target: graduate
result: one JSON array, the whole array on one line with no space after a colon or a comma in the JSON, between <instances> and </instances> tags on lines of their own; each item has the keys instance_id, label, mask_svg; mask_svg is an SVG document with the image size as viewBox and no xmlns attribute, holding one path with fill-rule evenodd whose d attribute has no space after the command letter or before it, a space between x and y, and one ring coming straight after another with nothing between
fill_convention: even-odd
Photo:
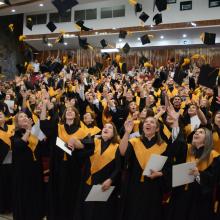
<instances>
[{"instance_id":1,"label":"graduate","mask_svg":"<svg viewBox=\"0 0 220 220\"><path fill-rule=\"evenodd\" d=\"M47 110L52 110L50 101L46 98L43 103L43 109L42 107L40 126L42 130L49 140L50 144L51 151L50 156L50 166L49 189L49 211L48 218L52 220L61 220L59 219L71 220L73 219L76 202L77 195L81 178L82 165L82 161L79 160L77 156L77 150L83 147L81 142L87 135L86 131L80 127L80 117L78 111L75 107L70 106L65 109L63 115L62 119L60 123L55 113L50 119L51 120L46 120ZM56 145L56 140L58 136L62 140L72 149L76 149L72 151L72 155L69 155L57 146Z\"/></svg>"},{"instance_id":2,"label":"graduate","mask_svg":"<svg viewBox=\"0 0 220 220\"><path fill-rule=\"evenodd\" d=\"M4 114L1 110L0 113L0 214L6 214L11 212L12 210L12 161L7 162L5 160L9 153L10 155L11 147L11 139L10 139L14 132L14 125L7 125L6 123L6 119ZM6 165L5 162L8 163Z\"/></svg>"},{"instance_id":3,"label":"graduate","mask_svg":"<svg viewBox=\"0 0 220 220\"><path fill-rule=\"evenodd\" d=\"M40 153L38 147L40 143L36 136L31 134L32 120L28 118L26 114L20 111L15 117L15 134L12 138L12 145L13 167L13 218L16 220L41 220L43 217L42 208L43 200L43 189L42 191L43 181L42 168L40 160Z\"/></svg>"},{"instance_id":4,"label":"graduate","mask_svg":"<svg viewBox=\"0 0 220 220\"><path fill-rule=\"evenodd\" d=\"M82 157L86 157L85 166L85 172L83 176L82 181L78 204L76 219L79 220L98 220L105 219L110 220L118 218L119 210L119 197L118 199L119 191L120 176L121 166L120 153L118 148L119 144L119 139L115 125L112 123L108 123L104 125L101 134L101 138L96 138L89 144L85 145L85 149L80 153ZM101 183L103 191L109 190L110 186L116 186L112 194L107 202L84 202L87 196L92 188L93 185L99 185Z\"/></svg>"},{"instance_id":5,"label":"graduate","mask_svg":"<svg viewBox=\"0 0 220 220\"><path fill-rule=\"evenodd\" d=\"M120 143L119 147L121 155L125 157L125 165L128 175L123 185L123 197L124 202L123 206L123 215L122 219L134 220L133 219L139 220L150 219L148 220L162 219L162 198L168 187L168 183L166 179L169 168L169 158L162 171L158 172L153 170L149 176L143 176L142 174L148 161L150 158L151 154L157 154L161 155L168 156L167 151L167 144L161 138L159 132L159 122L153 117L147 117L143 124L143 131L141 137L137 138L133 138L129 140L129 135L133 129L134 123L133 121L126 121L124 126L125 128L125 133Z\"/></svg>"},{"instance_id":6,"label":"graduate","mask_svg":"<svg viewBox=\"0 0 220 220\"><path fill-rule=\"evenodd\" d=\"M219 176L220 164L220 154L213 150L213 142L212 135L211 131L206 128L200 128L195 131L193 136L192 143L188 147L187 156L186 154L185 162L196 162L197 165L195 169L188 172L195 177L195 181L187 185L181 186L173 189L170 200L169 204L170 208L170 212L168 218L170 220L202 220L213 219L214 215L214 189L217 184Z\"/></svg>"},{"instance_id":7,"label":"graduate","mask_svg":"<svg viewBox=\"0 0 220 220\"><path fill-rule=\"evenodd\" d=\"M218 111L214 114L213 119L213 136L214 148L219 154L220 152L220 111Z\"/></svg>"}]
</instances>

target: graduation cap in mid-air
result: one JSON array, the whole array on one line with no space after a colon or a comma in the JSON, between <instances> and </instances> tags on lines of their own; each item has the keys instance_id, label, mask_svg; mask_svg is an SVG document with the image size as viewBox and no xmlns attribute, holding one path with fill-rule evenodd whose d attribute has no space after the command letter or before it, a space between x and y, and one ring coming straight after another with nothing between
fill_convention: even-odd
<instances>
[{"instance_id":1,"label":"graduation cap in mid-air","mask_svg":"<svg viewBox=\"0 0 220 220\"><path fill-rule=\"evenodd\" d=\"M81 21L77 21L76 24L77 29L79 29L81 31L91 31L92 29L85 26L84 25L84 21L80 20Z\"/></svg>"},{"instance_id":2,"label":"graduation cap in mid-air","mask_svg":"<svg viewBox=\"0 0 220 220\"><path fill-rule=\"evenodd\" d=\"M102 39L100 42L100 43L103 49L104 48L108 46L108 45L105 39Z\"/></svg>"},{"instance_id":3,"label":"graduation cap in mid-air","mask_svg":"<svg viewBox=\"0 0 220 220\"><path fill-rule=\"evenodd\" d=\"M31 31L32 31L33 23L32 18L28 17L26 23L26 27Z\"/></svg>"},{"instance_id":4,"label":"graduation cap in mid-air","mask_svg":"<svg viewBox=\"0 0 220 220\"><path fill-rule=\"evenodd\" d=\"M204 44L209 45L215 45L216 35L215 33L211 33L205 32L203 33L202 33L200 37Z\"/></svg>"},{"instance_id":5,"label":"graduation cap in mid-air","mask_svg":"<svg viewBox=\"0 0 220 220\"><path fill-rule=\"evenodd\" d=\"M92 49L92 46L87 42L87 38L81 38L79 35L78 38L79 46L84 49L90 49L88 48Z\"/></svg>"},{"instance_id":6,"label":"graduation cap in mid-air","mask_svg":"<svg viewBox=\"0 0 220 220\"><path fill-rule=\"evenodd\" d=\"M148 15L144 12L143 11L139 17L140 20L145 23L148 19L149 17L149 15Z\"/></svg>"},{"instance_id":7,"label":"graduation cap in mid-air","mask_svg":"<svg viewBox=\"0 0 220 220\"><path fill-rule=\"evenodd\" d=\"M71 9L78 4L78 1L74 0L53 0L52 3L57 9L59 14L62 16L65 16L66 12Z\"/></svg>"},{"instance_id":8,"label":"graduation cap in mid-air","mask_svg":"<svg viewBox=\"0 0 220 220\"><path fill-rule=\"evenodd\" d=\"M142 4L140 3L136 3L135 6L135 13L138 13L142 11Z\"/></svg>"},{"instance_id":9,"label":"graduation cap in mid-air","mask_svg":"<svg viewBox=\"0 0 220 220\"><path fill-rule=\"evenodd\" d=\"M54 32L57 28L55 24L51 21L46 25L48 29L52 32Z\"/></svg>"},{"instance_id":10,"label":"graduation cap in mid-air","mask_svg":"<svg viewBox=\"0 0 220 220\"><path fill-rule=\"evenodd\" d=\"M129 54L130 49L130 45L127 43L123 46L122 51L127 54L128 52Z\"/></svg>"},{"instance_id":11,"label":"graduation cap in mid-air","mask_svg":"<svg viewBox=\"0 0 220 220\"><path fill-rule=\"evenodd\" d=\"M144 65L144 63L145 63L149 60L143 55L139 58L139 64Z\"/></svg>"},{"instance_id":12,"label":"graduation cap in mid-air","mask_svg":"<svg viewBox=\"0 0 220 220\"><path fill-rule=\"evenodd\" d=\"M155 0L153 12L155 8L155 6L156 6L159 12L163 11L167 9L167 0Z\"/></svg>"},{"instance_id":13,"label":"graduation cap in mid-air","mask_svg":"<svg viewBox=\"0 0 220 220\"><path fill-rule=\"evenodd\" d=\"M158 25L161 23L162 23L162 15L163 14L160 13L156 14L153 18L153 20L157 26Z\"/></svg>"},{"instance_id":14,"label":"graduation cap in mid-air","mask_svg":"<svg viewBox=\"0 0 220 220\"><path fill-rule=\"evenodd\" d=\"M140 38L142 43L142 45L144 45L152 42L150 40L148 34L146 34L144 35Z\"/></svg>"},{"instance_id":15,"label":"graduation cap in mid-air","mask_svg":"<svg viewBox=\"0 0 220 220\"><path fill-rule=\"evenodd\" d=\"M125 39L127 35L127 31L123 30L120 30L119 35L120 40L121 39Z\"/></svg>"},{"instance_id":16,"label":"graduation cap in mid-air","mask_svg":"<svg viewBox=\"0 0 220 220\"><path fill-rule=\"evenodd\" d=\"M57 37L56 42L57 43L63 44L64 42L64 38L63 34L61 34Z\"/></svg>"}]
</instances>

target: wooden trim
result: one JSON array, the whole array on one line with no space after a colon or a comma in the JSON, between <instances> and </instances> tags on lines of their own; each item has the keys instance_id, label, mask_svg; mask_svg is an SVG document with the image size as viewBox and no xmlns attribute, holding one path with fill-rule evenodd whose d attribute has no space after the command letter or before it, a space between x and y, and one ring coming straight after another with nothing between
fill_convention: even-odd
<instances>
[{"instance_id":1,"label":"wooden trim","mask_svg":"<svg viewBox=\"0 0 220 220\"><path fill-rule=\"evenodd\" d=\"M166 30L175 29L194 28L191 24L190 22L183 22L179 23L176 23L162 24L153 27L147 26L142 27L142 26L129 27L117 29L115 30L111 29L107 29L88 31L84 31L70 32L66 32L66 34L75 34L77 37L77 35L84 36L96 35L96 31L97 33L101 33L106 32L108 36L108 34L117 34L119 31L121 29L131 32L136 32L153 31ZM193 22L197 24L197 27L196 28L200 27L213 26L220 26L220 19L216 19L216 20L194 21ZM26 40L29 40L41 38L45 35L41 34L43 35L36 34L38 35L28 35L26 36ZM52 33L48 34L44 34L52 38L55 38L59 36L59 33Z\"/></svg>"}]
</instances>

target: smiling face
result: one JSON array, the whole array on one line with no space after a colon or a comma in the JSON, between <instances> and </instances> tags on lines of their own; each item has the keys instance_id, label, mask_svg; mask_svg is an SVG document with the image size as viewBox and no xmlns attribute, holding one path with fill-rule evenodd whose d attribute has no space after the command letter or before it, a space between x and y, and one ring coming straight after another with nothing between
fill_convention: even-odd
<instances>
[{"instance_id":1,"label":"smiling face","mask_svg":"<svg viewBox=\"0 0 220 220\"><path fill-rule=\"evenodd\" d=\"M26 129L28 126L29 120L26 114L22 112L20 113L18 113L17 118L17 127L19 128Z\"/></svg>"},{"instance_id":2,"label":"smiling face","mask_svg":"<svg viewBox=\"0 0 220 220\"><path fill-rule=\"evenodd\" d=\"M75 119L75 115L76 115L74 110L70 107L69 106L66 110L65 116L66 120L74 120Z\"/></svg>"},{"instance_id":3,"label":"smiling face","mask_svg":"<svg viewBox=\"0 0 220 220\"><path fill-rule=\"evenodd\" d=\"M181 99L179 96L176 96L175 98L174 96L173 103L174 108L180 108L182 100Z\"/></svg>"},{"instance_id":4,"label":"smiling face","mask_svg":"<svg viewBox=\"0 0 220 220\"><path fill-rule=\"evenodd\" d=\"M129 105L129 109L130 113L135 113L137 109L137 106L135 102L131 102Z\"/></svg>"},{"instance_id":5,"label":"smiling face","mask_svg":"<svg viewBox=\"0 0 220 220\"><path fill-rule=\"evenodd\" d=\"M108 123L106 124L105 124L102 130L102 131L101 135L102 137L105 141L110 140L112 139L114 135L114 132L113 125Z\"/></svg>"},{"instance_id":6,"label":"smiling face","mask_svg":"<svg viewBox=\"0 0 220 220\"><path fill-rule=\"evenodd\" d=\"M197 110L195 105L190 105L190 107L188 109L188 113L190 117L197 115Z\"/></svg>"},{"instance_id":7,"label":"smiling face","mask_svg":"<svg viewBox=\"0 0 220 220\"><path fill-rule=\"evenodd\" d=\"M88 102L92 103L93 101L93 97L92 93L88 92L86 94L85 92L85 97Z\"/></svg>"},{"instance_id":8,"label":"smiling face","mask_svg":"<svg viewBox=\"0 0 220 220\"><path fill-rule=\"evenodd\" d=\"M220 129L220 111L216 113L214 120L215 125L217 125Z\"/></svg>"},{"instance_id":9,"label":"smiling face","mask_svg":"<svg viewBox=\"0 0 220 220\"><path fill-rule=\"evenodd\" d=\"M85 113L87 114L84 114L83 118L83 122L87 125L88 125L92 124L94 120L93 119L90 113Z\"/></svg>"},{"instance_id":10,"label":"smiling face","mask_svg":"<svg viewBox=\"0 0 220 220\"><path fill-rule=\"evenodd\" d=\"M199 130L198 128L193 136L192 144L197 147L197 146L201 146L204 145L205 141L206 134L204 129L200 128Z\"/></svg>"},{"instance_id":11,"label":"smiling face","mask_svg":"<svg viewBox=\"0 0 220 220\"><path fill-rule=\"evenodd\" d=\"M159 130L159 129L156 119L153 117L149 117L145 119L143 126L143 131L145 135L145 136L150 137L151 137L155 136L156 132L160 131Z\"/></svg>"}]
</instances>

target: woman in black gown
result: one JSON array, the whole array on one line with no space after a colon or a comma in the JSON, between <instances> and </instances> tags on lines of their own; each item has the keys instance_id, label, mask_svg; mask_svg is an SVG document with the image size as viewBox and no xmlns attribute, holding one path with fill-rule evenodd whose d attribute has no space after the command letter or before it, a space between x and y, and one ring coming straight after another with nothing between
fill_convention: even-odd
<instances>
[{"instance_id":1,"label":"woman in black gown","mask_svg":"<svg viewBox=\"0 0 220 220\"><path fill-rule=\"evenodd\" d=\"M120 155L118 147L119 145L119 140L116 128L113 123L106 123L102 129L101 138L96 138L89 144L85 145L85 149L78 153L80 156L85 158L85 172L83 176L82 181L78 204L77 213L76 220L100 220L104 219L109 220L117 219L119 211L119 197L118 199L119 191L120 176L121 164ZM112 186L116 187L107 202L84 202L87 196L92 188L93 185L98 185L100 184L103 191L107 190Z\"/></svg>"},{"instance_id":2,"label":"woman in black gown","mask_svg":"<svg viewBox=\"0 0 220 220\"><path fill-rule=\"evenodd\" d=\"M184 162L196 162L197 166L194 170L191 171L191 175L195 175L195 180L193 183L175 188L173 190L169 204L170 208L170 212L168 218L170 220L205 220L209 219L212 220L214 217L214 198L213 198L215 187L218 181L220 169L220 157L218 153L213 150L213 144L212 135L211 131L206 128L198 128L193 136L192 144L188 146L188 151Z\"/></svg>"},{"instance_id":3,"label":"woman in black gown","mask_svg":"<svg viewBox=\"0 0 220 220\"><path fill-rule=\"evenodd\" d=\"M51 120L46 120L47 110L52 111L50 103L48 100L45 100L42 108L40 126L42 130L47 137L50 145L50 165L49 188L49 211L48 218L51 220L72 220L73 218L77 195L81 178L81 166L82 164L77 155L77 148L81 148L82 144L80 140L84 139L88 135L80 126L80 120L78 110L74 107L67 107L64 111L62 120L59 124L59 119L57 118L55 113L50 119ZM75 148L71 156L66 153L56 145L56 140L58 136L61 139L72 148Z\"/></svg>"},{"instance_id":4,"label":"woman in black gown","mask_svg":"<svg viewBox=\"0 0 220 220\"><path fill-rule=\"evenodd\" d=\"M14 126L12 125L7 125L5 122L5 117L4 113L0 110L0 214L4 214L9 213L12 211L12 165L10 161L6 161L6 157L10 154L11 148L11 142L10 137L13 135L14 131Z\"/></svg>"},{"instance_id":5,"label":"woman in black gown","mask_svg":"<svg viewBox=\"0 0 220 220\"><path fill-rule=\"evenodd\" d=\"M133 138L129 140L129 135L132 130L134 125L133 121L127 121L125 124L125 133L122 139L119 147L121 155L125 157L125 166L128 174L126 180L124 180L123 189L123 195L124 205L122 219L125 220L158 220L162 219L162 215L163 209L162 205L163 195L166 191L168 187L169 183L168 185L169 162L170 164L169 157L161 172L152 171L149 176L143 176L142 174L145 167L147 163L150 158L151 154L157 154L161 155L168 156L168 151L167 144L162 140L160 136L159 131L160 126L157 120L153 117L147 117L143 123L143 132L141 138Z\"/></svg>"},{"instance_id":6,"label":"woman in black gown","mask_svg":"<svg viewBox=\"0 0 220 220\"><path fill-rule=\"evenodd\" d=\"M40 156L38 150L39 142L37 138L31 134L32 122L25 113L19 112L15 117L15 134L12 139L13 173L13 214L14 220L40 220L43 218L42 209L42 196L43 192L42 188L43 182L42 169L40 160Z\"/></svg>"}]
</instances>

